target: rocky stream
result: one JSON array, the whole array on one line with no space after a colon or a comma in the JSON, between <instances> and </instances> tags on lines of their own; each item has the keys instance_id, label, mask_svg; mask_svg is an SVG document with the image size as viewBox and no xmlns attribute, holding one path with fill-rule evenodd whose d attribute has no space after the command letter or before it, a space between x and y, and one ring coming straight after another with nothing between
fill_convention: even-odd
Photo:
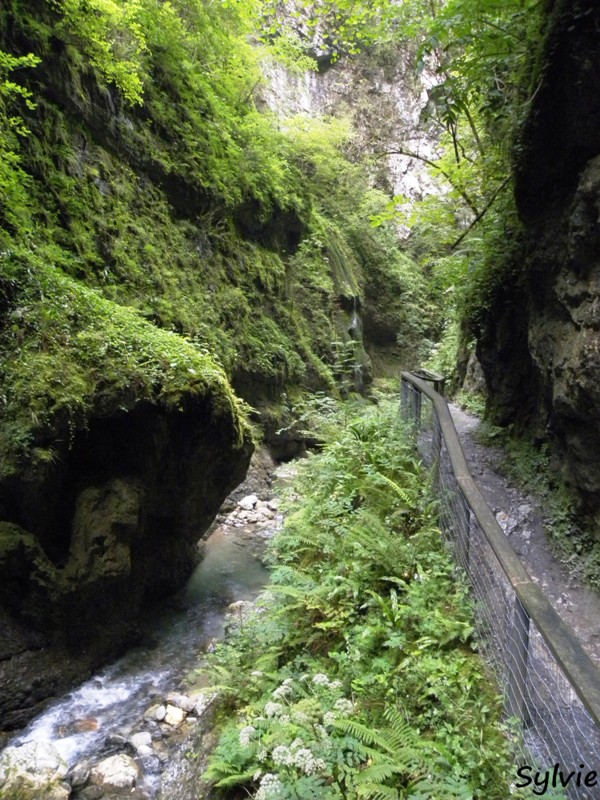
<instances>
[{"instance_id":1,"label":"rocky stream","mask_svg":"<svg viewBox=\"0 0 600 800\"><path fill-rule=\"evenodd\" d=\"M197 797L196 783L202 762L196 747L204 735L210 738L211 696L202 692L202 681L195 672L202 664L202 657L239 617L269 579L263 560L266 544L283 520L272 483L277 473L285 478L286 467L276 468L265 451L256 453L246 481L226 500L201 547L203 557L184 589L159 609L145 615L141 643L68 694L51 702L46 710L10 740L0 756L0 796L47 800L111 800L127 796L139 800L164 800Z\"/></svg>"}]
</instances>

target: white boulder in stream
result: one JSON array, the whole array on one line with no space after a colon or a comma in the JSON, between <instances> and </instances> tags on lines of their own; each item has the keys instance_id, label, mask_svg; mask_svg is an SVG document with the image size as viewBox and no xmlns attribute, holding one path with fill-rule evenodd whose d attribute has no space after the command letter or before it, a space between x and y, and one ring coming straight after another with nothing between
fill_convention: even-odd
<instances>
[{"instance_id":1,"label":"white boulder in stream","mask_svg":"<svg viewBox=\"0 0 600 800\"><path fill-rule=\"evenodd\" d=\"M168 725L175 728L180 726L183 722L186 716L186 712L179 708L170 704L168 704L166 708L166 713L165 717L164 722Z\"/></svg>"},{"instance_id":2,"label":"white boulder in stream","mask_svg":"<svg viewBox=\"0 0 600 800\"><path fill-rule=\"evenodd\" d=\"M21 800L68 800L70 793L69 787L62 783L68 772L67 766L55 746L48 742L37 742L29 741L18 747L7 747L0 756L0 797L17 797Z\"/></svg>"},{"instance_id":3,"label":"white boulder in stream","mask_svg":"<svg viewBox=\"0 0 600 800\"><path fill-rule=\"evenodd\" d=\"M152 748L152 737L150 733L146 731L142 731L131 736L130 742L134 749L139 752L144 748ZM144 753L142 751L142 756Z\"/></svg>"},{"instance_id":4,"label":"white boulder in stream","mask_svg":"<svg viewBox=\"0 0 600 800\"><path fill-rule=\"evenodd\" d=\"M106 790L115 789L131 789L135 787L137 781L140 776L140 769L134 760L129 756L125 754L118 754L106 758L97 764L92 770L90 779L92 784L97 785Z\"/></svg>"},{"instance_id":5,"label":"white boulder in stream","mask_svg":"<svg viewBox=\"0 0 600 800\"><path fill-rule=\"evenodd\" d=\"M245 497L238 502L238 506L242 509L248 511L252 511L258 502L258 498L254 493Z\"/></svg>"}]
</instances>

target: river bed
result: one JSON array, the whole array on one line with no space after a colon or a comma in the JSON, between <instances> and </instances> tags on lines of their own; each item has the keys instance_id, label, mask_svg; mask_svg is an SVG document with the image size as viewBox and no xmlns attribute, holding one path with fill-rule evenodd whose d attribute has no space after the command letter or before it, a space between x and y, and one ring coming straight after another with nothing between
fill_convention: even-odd
<instances>
[{"instance_id":1,"label":"river bed","mask_svg":"<svg viewBox=\"0 0 600 800\"><path fill-rule=\"evenodd\" d=\"M203 558L182 591L159 611L149 615L142 623L142 644L52 704L7 744L14 747L33 742L41 744L51 743L66 763L73 784L73 770L88 770L108 755L121 752L134 757L141 771L136 783L136 797L154 799L160 795L161 776L183 738L191 736L196 718L193 710L177 732L148 719L148 709L155 704L165 703L169 694L187 691L189 676L199 665L202 654L223 636L228 609L231 604L254 599L268 580L268 572L261 559L266 543L283 521L276 500L261 501L254 494L255 504L242 497L226 517L222 516L205 543ZM152 730L153 748L135 751L130 737L141 730ZM110 793L99 794L96 786L91 793L84 782L69 797L111 797Z\"/></svg>"}]
</instances>

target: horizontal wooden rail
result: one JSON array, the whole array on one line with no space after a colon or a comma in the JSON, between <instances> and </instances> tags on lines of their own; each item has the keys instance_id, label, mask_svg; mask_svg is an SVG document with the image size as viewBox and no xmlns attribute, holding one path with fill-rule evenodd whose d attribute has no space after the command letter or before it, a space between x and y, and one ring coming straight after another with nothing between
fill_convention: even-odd
<instances>
[{"instance_id":1,"label":"horizontal wooden rail","mask_svg":"<svg viewBox=\"0 0 600 800\"><path fill-rule=\"evenodd\" d=\"M410 372L402 372L402 380L406 381L431 401L445 442L452 469L460 489L515 593L528 616L535 624L544 641L564 674L595 723L600 730L600 673L592 662L575 635L554 609L542 591L532 580L497 521L478 488L471 474L446 401L432 386L429 382Z\"/></svg>"}]
</instances>

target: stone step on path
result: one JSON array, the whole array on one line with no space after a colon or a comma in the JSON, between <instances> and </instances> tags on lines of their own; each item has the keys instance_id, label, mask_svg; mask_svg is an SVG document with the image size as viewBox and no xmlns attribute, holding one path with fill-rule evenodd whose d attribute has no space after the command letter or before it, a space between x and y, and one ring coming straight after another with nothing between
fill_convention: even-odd
<instances>
[{"instance_id":1,"label":"stone step on path","mask_svg":"<svg viewBox=\"0 0 600 800\"><path fill-rule=\"evenodd\" d=\"M453 403L448 405L472 475L482 494L534 582L538 584L562 619L573 629L594 663L600 670L600 596L589 587L581 585L569 572L566 566L553 555L541 508L535 498L522 492L500 473L500 466L505 456L501 448L481 444L476 441L475 434L480 423L479 419Z\"/></svg>"}]
</instances>

